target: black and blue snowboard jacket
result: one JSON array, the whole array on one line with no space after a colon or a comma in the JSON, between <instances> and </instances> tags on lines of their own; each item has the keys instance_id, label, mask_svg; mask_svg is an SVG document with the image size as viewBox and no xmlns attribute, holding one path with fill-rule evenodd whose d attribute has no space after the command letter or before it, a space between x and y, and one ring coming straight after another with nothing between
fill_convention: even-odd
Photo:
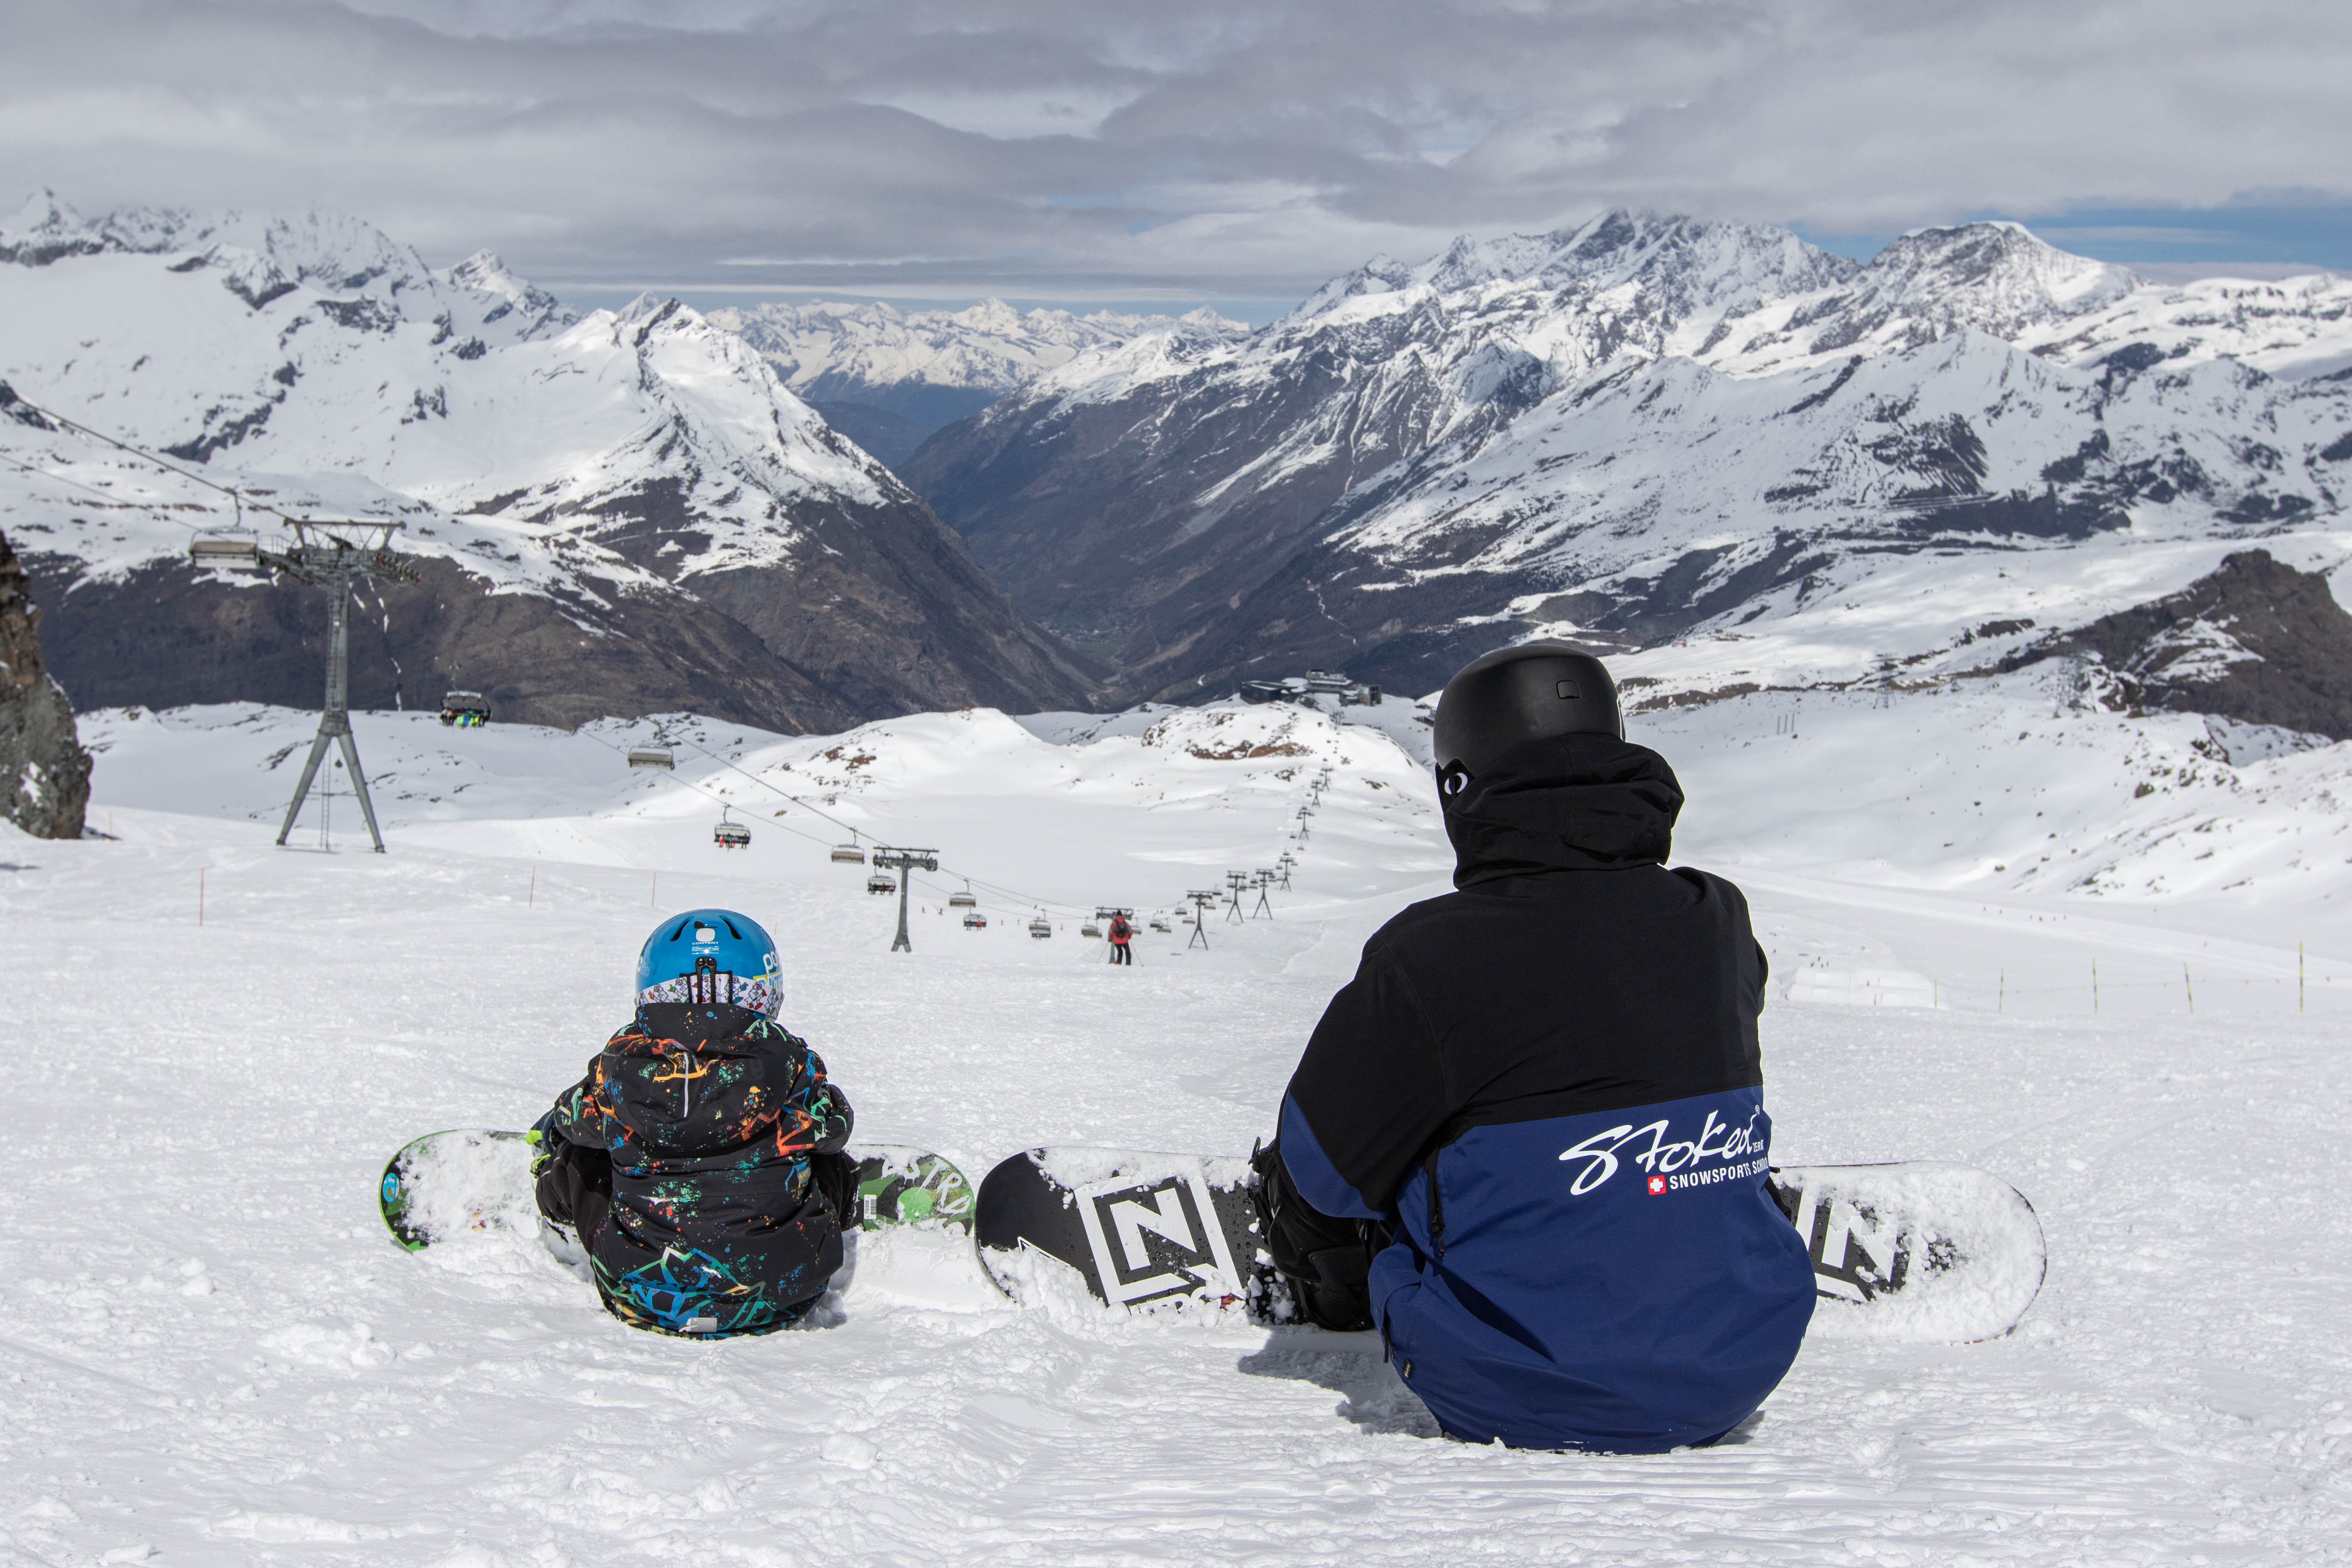
<instances>
[{"instance_id":1,"label":"black and blue snowboard jacket","mask_svg":"<svg viewBox=\"0 0 2352 1568\"><path fill-rule=\"evenodd\" d=\"M1357 975L1328 1004L1285 1095L1276 1149L1292 1190L1323 1215L1389 1221L1395 1237L1370 1264L1370 1305L1402 1373L1451 1435L1519 1447L1642 1452L1715 1440L1749 1415L1782 1377L1798 1351L1815 1298L1808 1255L1766 1188L1770 1124L1763 1108L1757 1026L1767 974L1741 892L1725 879L1663 865L1683 795L1662 757L1613 737L1582 734L1528 742L1444 804L1458 891L1409 907L1367 942Z\"/></svg>"},{"instance_id":2,"label":"black and blue snowboard jacket","mask_svg":"<svg viewBox=\"0 0 2352 1568\"><path fill-rule=\"evenodd\" d=\"M802 1315L843 1262L840 1223L813 1177L813 1159L840 1152L852 1132L853 1110L806 1042L757 1015L726 1037L698 1040L660 1037L646 1016L684 1008L646 1008L609 1039L581 1081L560 1096L544 1126L569 1143L610 1155L612 1188L610 1211L584 1242L605 1307L627 1323L657 1331L717 1336L762 1332L785 1326Z\"/></svg>"}]
</instances>

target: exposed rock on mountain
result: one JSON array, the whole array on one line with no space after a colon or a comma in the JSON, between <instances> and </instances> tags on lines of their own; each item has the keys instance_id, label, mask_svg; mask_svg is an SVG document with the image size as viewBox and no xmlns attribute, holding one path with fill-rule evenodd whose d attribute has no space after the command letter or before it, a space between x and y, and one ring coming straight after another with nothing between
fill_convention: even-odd
<instances>
[{"instance_id":1,"label":"exposed rock on mountain","mask_svg":"<svg viewBox=\"0 0 2352 1568\"><path fill-rule=\"evenodd\" d=\"M79 838L84 830L91 761L78 740L71 701L46 668L38 638L39 613L26 595L21 565L4 534L0 536L0 815L25 832L42 838Z\"/></svg>"},{"instance_id":2,"label":"exposed rock on mountain","mask_svg":"<svg viewBox=\"0 0 2352 1568\"><path fill-rule=\"evenodd\" d=\"M885 303L771 304L710 312L713 324L736 332L771 363L796 394L816 404L874 410L911 423L924 435L971 414L1085 350L1176 328L1172 318L1039 309L1019 313L1002 300L989 300L962 310L901 313ZM1239 331L1239 326L1202 310L1185 320L1193 326Z\"/></svg>"},{"instance_id":3,"label":"exposed rock on mountain","mask_svg":"<svg viewBox=\"0 0 2352 1568\"><path fill-rule=\"evenodd\" d=\"M907 475L1044 623L1119 659L1122 695L1181 698L1255 675L1333 666L1398 689L1430 690L1464 658L1540 630L1635 648L1717 635L1775 642L1756 679L1835 680L1985 658L1975 627L2018 616L2029 579L2042 626L2095 616L2179 587L2245 537L2311 538L2339 511L2352 423L2352 281L2331 277L2165 288L2052 249L2011 224L1920 231L1864 265L1823 253L1779 230L1617 213L1568 233L1457 246L1420 268L1375 261L1246 339L1156 334L1086 353L929 441Z\"/></svg>"},{"instance_id":4,"label":"exposed rock on mountain","mask_svg":"<svg viewBox=\"0 0 2352 1568\"><path fill-rule=\"evenodd\" d=\"M2296 571L2259 549L2229 554L2217 571L2173 595L2108 616L2048 640L2011 661L2013 667L2060 655L2090 658L2116 679L2119 697L2136 707L2204 713L2342 740L2352 739L2352 617L2334 597L2324 574Z\"/></svg>"},{"instance_id":5,"label":"exposed rock on mountain","mask_svg":"<svg viewBox=\"0 0 2352 1568\"><path fill-rule=\"evenodd\" d=\"M51 658L85 703L316 700L325 613L315 591L194 573L184 562L190 530L235 521L228 499L27 411L27 403L171 456L205 478L293 515L384 517L407 523L400 548L425 558L423 585L388 588L354 629L353 701L436 705L444 684L484 689L505 717L551 722L684 707L780 730L836 729L867 717L970 704L1063 708L1085 701L1087 683L1066 652L1014 610L959 539L877 462L828 428L741 341L671 300L578 317L483 255L440 273L365 226L323 215L268 222L137 213L86 223L43 197L1 233L0 360L21 401L1 432L0 507L49 606Z\"/></svg>"}]
</instances>

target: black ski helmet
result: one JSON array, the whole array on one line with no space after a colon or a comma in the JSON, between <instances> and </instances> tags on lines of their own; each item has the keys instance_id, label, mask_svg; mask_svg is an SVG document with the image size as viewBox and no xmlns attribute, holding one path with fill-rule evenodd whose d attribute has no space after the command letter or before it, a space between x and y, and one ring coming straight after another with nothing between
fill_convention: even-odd
<instances>
[{"instance_id":1,"label":"black ski helmet","mask_svg":"<svg viewBox=\"0 0 2352 1568\"><path fill-rule=\"evenodd\" d=\"M1433 729L1433 755L1442 795L1454 795L1507 752L1529 741L1572 733L1598 733L1623 737L1623 721L1614 683L1597 656L1565 642L1536 641L1495 650L1469 663L1446 684L1437 706Z\"/></svg>"}]
</instances>

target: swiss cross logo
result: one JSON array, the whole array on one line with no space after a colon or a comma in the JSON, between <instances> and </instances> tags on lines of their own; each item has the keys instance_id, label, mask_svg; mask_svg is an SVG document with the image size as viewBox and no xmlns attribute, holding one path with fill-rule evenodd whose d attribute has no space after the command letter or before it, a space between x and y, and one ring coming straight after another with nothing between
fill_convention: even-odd
<instances>
[{"instance_id":1,"label":"swiss cross logo","mask_svg":"<svg viewBox=\"0 0 2352 1568\"><path fill-rule=\"evenodd\" d=\"M1654 1195L1662 1194L1667 1191L1666 1178L1663 1175L1654 1174L1647 1178L1647 1192Z\"/></svg>"}]
</instances>

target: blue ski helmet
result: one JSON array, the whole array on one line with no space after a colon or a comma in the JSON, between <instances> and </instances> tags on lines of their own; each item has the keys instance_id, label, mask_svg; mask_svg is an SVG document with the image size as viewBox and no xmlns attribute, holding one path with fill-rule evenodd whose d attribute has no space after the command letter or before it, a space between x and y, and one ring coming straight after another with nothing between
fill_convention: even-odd
<instances>
[{"instance_id":1,"label":"blue ski helmet","mask_svg":"<svg viewBox=\"0 0 2352 1568\"><path fill-rule=\"evenodd\" d=\"M636 965L635 999L638 1006L665 1003L737 1005L772 1020L781 1010L782 984L775 943L762 927L738 911L705 908L666 919L646 939Z\"/></svg>"}]
</instances>

